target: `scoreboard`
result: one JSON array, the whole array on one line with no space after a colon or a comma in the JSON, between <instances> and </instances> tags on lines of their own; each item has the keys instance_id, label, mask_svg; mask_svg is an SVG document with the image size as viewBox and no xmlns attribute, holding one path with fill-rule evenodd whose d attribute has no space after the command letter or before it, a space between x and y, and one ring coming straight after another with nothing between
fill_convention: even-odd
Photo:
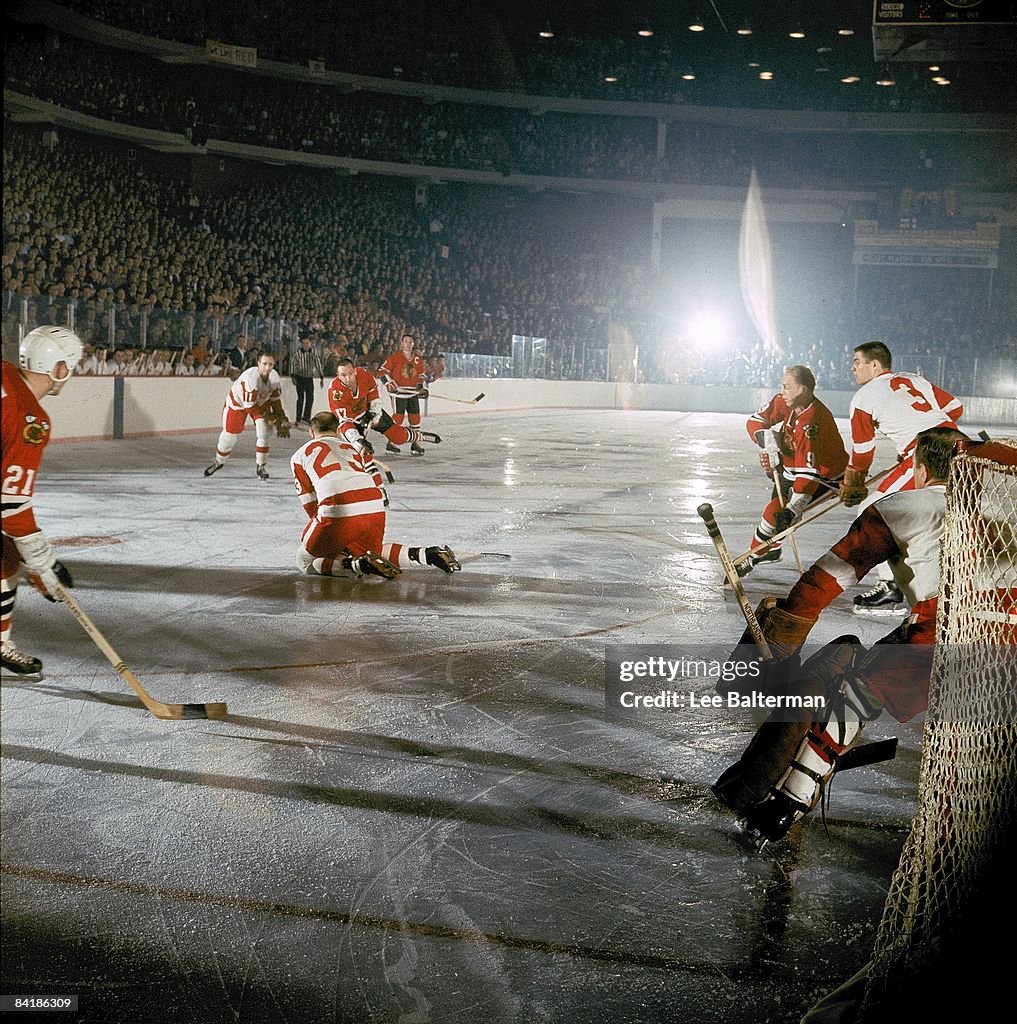
<instances>
[{"instance_id":1,"label":"scoreboard","mask_svg":"<svg viewBox=\"0 0 1017 1024\"><path fill-rule=\"evenodd\" d=\"M873 11L874 56L877 60L922 61L968 61L972 60L1007 61L1017 59L1017 0L874 0Z\"/></svg>"}]
</instances>

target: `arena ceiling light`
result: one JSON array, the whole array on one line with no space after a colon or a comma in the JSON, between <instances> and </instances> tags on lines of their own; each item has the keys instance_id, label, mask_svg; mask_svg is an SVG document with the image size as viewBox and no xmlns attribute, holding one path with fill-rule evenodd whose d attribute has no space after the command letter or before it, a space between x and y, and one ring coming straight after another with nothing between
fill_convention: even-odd
<instances>
[{"instance_id":1,"label":"arena ceiling light","mask_svg":"<svg viewBox=\"0 0 1017 1024\"><path fill-rule=\"evenodd\" d=\"M838 28L838 35L843 36L854 36L854 30L850 28L846 27Z\"/></svg>"},{"instance_id":2,"label":"arena ceiling light","mask_svg":"<svg viewBox=\"0 0 1017 1024\"><path fill-rule=\"evenodd\" d=\"M554 33L549 23L542 29L538 34L541 38L549 39L554 37Z\"/></svg>"},{"instance_id":3,"label":"arena ceiling light","mask_svg":"<svg viewBox=\"0 0 1017 1024\"><path fill-rule=\"evenodd\" d=\"M752 36L753 31L749 22L746 18L740 27L736 30L736 34L743 36Z\"/></svg>"},{"instance_id":4,"label":"arena ceiling light","mask_svg":"<svg viewBox=\"0 0 1017 1024\"><path fill-rule=\"evenodd\" d=\"M695 80L696 76L690 67L681 76L683 80L687 81L691 81Z\"/></svg>"},{"instance_id":5,"label":"arena ceiling light","mask_svg":"<svg viewBox=\"0 0 1017 1024\"><path fill-rule=\"evenodd\" d=\"M647 21L643 28L639 29L637 33L640 37L647 38L652 37L654 33L651 27Z\"/></svg>"},{"instance_id":6,"label":"arena ceiling light","mask_svg":"<svg viewBox=\"0 0 1017 1024\"><path fill-rule=\"evenodd\" d=\"M705 31L705 26L702 19L698 15L692 19L692 20L688 26L689 31L696 32L701 32Z\"/></svg>"},{"instance_id":7,"label":"arena ceiling light","mask_svg":"<svg viewBox=\"0 0 1017 1024\"><path fill-rule=\"evenodd\" d=\"M845 84L854 84L860 81L860 76L856 75L846 75L848 76L842 77L841 82Z\"/></svg>"}]
</instances>

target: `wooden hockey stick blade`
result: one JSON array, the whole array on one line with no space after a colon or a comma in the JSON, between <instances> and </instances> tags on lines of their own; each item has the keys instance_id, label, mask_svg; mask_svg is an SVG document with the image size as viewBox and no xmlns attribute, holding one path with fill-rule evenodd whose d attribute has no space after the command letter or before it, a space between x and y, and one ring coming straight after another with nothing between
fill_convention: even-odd
<instances>
[{"instance_id":1,"label":"wooden hockey stick blade","mask_svg":"<svg viewBox=\"0 0 1017 1024\"><path fill-rule=\"evenodd\" d=\"M851 748L837 759L836 771L840 772L870 765L894 759L897 751L898 739L894 737L889 739L867 743Z\"/></svg>"},{"instance_id":2,"label":"wooden hockey stick blade","mask_svg":"<svg viewBox=\"0 0 1017 1024\"><path fill-rule=\"evenodd\" d=\"M76 601L62 585L57 584L56 593L71 612L85 631L122 678L129 684L149 712L159 719L194 719L198 718L213 719L223 718L227 712L227 705L223 702L168 704L157 700L148 693Z\"/></svg>"},{"instance_id":3,"label":"wooden hockey stick blade","mask_svg":"<svg viewBox=\"0 0 1017 1024\"><path fill-rule=\"evenodd\" d=\"M715 518L712 506L708 502L699 506L697 511L705 523L746 622L764 660L770 660L772 655L757 618L750 605Z\"/></svg>"},{"instance_id":4,"label":"wooden hockey stick blade","mask_svg":"<svg viewBox=\"0 0 1017 1024\"><path fill-rule=\"evenodd\" d=\"M509 560L512 556L507 553L485 551L480 552L457 552L456 556L460 562L467 561L482 561L487 560L491 561L500 560Z\"/></svg>"}]
</instances>

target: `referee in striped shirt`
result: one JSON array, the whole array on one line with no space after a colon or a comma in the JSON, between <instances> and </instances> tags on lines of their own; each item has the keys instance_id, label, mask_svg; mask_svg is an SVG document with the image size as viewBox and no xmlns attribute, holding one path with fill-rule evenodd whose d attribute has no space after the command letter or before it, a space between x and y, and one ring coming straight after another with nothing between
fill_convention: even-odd
<instances>
[{"instance_id":1,"label":"referee in striped shirt","mask_svg":"<svg viewBox=\"0 0 1017 1024\"><path fill-rule=\"evenodd\" d=\"M314 399L314 389L313 378L318 377L322 388L324 384L324 371L320 355L312 346L310 336L301 338L299 346L290 356L290 375L297 394L295 425L309 425Z\"/></svg>"}]
</instances>

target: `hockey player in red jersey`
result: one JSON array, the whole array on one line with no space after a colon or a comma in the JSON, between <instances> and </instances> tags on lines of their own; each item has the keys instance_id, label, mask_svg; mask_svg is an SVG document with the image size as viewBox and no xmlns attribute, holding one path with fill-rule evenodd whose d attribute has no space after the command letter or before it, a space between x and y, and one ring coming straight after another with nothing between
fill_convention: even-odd
<instances>
[{"instance_id":1,"label":"hockey player in red jersey","mask_svg":"<svg viewBox=\"0 0 1017 1024\"><path fill-rule=\"evenodd\" d=\"M388 390L394 397L396 410L392 419L401 426L407 415L410 427L419 428L421 423L420 398L426 396L425 386L428 379L424 359L415 349L415 341L411 334L403 334L399 350L388 357L380 367L379 376ZM411 452L416 455L424 455L424 449L416 442L412 442ZM398 453L399 449L390 440L385 448L387 452Z\"/></svg>"},{"instance_id":2,"label":"hockey player in red jersey","mask_svg":"<svg viewBox=\"0 0 1017 1024\"><path fill-rule=\"evenodd\" d=\"M781 391L747 421L746 429L760 449L759 457L762 470L774 480L774 489L751 541L751 549L765 545L771 537L792 525L810 504L835 488L847 463L847 454L832 413L815 395L815 379L810 369L802 364L786 368L782 378ZM777 561L782 557L779 542L761 556L748 559L739 566L740 575L748 574L755 564Z\"/></svg>"},{"instance_id":3,"label":"hockey player in red jersey","mask_svg":"<svg viewBox=\"0 0 1017 1024\"><path fill-rule=\"evenodd\" d=\"M877 718L883 709L903 723L927 708L939 585L940 544L945 518L945 484L956 443L969 440L953 427L937 427L919 433L915 450L914 487L885 495L864 510L846 534L805 573L783 601L763 600L757 614L774 659L766 664L769 679L780 678L782 670L792 692L822 698L826 709L816 720L788 720L788 711L775 711L760 728L739 761L722 774L713 789L719 800L744 819L748 831L763 841L780 839L795 821L815 806L844 753L854 744L865 722ZM909 618L867 652L854 636L839 637L797 668L797 654L824 609L844 590L880 562L887 560L911 610Z\"/></svg>"},{"instance_id":4,"label":"hockey player in red jersey","mask_svg":"<svg viewBox=\"0 0 1017 1024\"><path fill-rule=\"evenodd\" d=\"M204 474L207 478L221 469L230 455L249 417L254 420L256 435L256 475L263 480L269 479L266 463L269 451L270 426L274 425L281 440L290 437L290 426L281 403L281 378L274 368L275 359L270 353L260 355L257 365L244 370L234 381L227 395L222 414L222 428L217 445L214 462L205 469Z\"/></svg>"},{"instance_id":5,"label":"hockey player in red jersey","mask_svg":"<svg viewBox=\"0 0 1017 1024\"><path fill-rule=\"evenodd\" d=\"M387 411L383 409L376 379L367 369L355 367L351 359L341 359L337 367L337 372L329 387L328 396L330 410L339 420L349 420L356 424L361 436L365 437L369 427L382 433L393 446L409 442L417 446L421 440L439 444L441 439L437 434L420 430L412 426L408 428L394 421Z\"/></svg>"},{"instance_id":6,"label":"hockey player in red jersey","mask_svg":"<svg viewBox=\"0 0 1017 1024\"><path fill-rule=\"evenodd\" d=\"M408 546L384 541L386 515L380 481L367 474L361 454L340 436L341 422L333 413L318 413L310 422L310 439L291 456L291 465L296 491L310 520L303 532L297 554L297 565L303 572L325 576L356 577L375 575L390 579L412 566L432 566L450 574L462 568L453 551L447 546Z\"/></svg>"},{"instance_id":7,"label":"hockey player in red jersey","mask_svg":"<svg viewBox=\"0 0 1017 1024\"><path fill-rule=\"evenodd\" d=\"M34 486L44 450L50 438L50 420L39 400L46 395L57 395L82 357L84 347L75 333L63 327L41 326L26 334L19 348L20 369L7 361L2 363L2 576L0 580L0 629L2 633L2 669L19 674L39 673L43 662L18 650L9 637L20 571L22 566L42 593L51 600L59 600L57 585L72 586L71 573L57 560L54 550L35 520L32 502Z\"/></svg>"},{"instance_id":8,"label":"hockey player in red jersey","mask_svg":"<svg viewBox=\"0 0 1017 1024\"><path fill-rule=\"evenodd\" d=\"M851 371L859 387L852 399L849 410L852 446L849 463L840 490L840 497L847 507L864 507L884 494L913 488L914 465L912 456L918 432L935 427L956 427L964 408L956 398L918 374L892 371L892 354L882 342L867 342L855 348ZM856 611L896 611L903 606L903 594L893 581L889 568L882 564L878 568L879 582L872 590L854 599ZM873 494L869 495L865 483L875 452L877 432L889 438L897 448L899 463L881 482Z\"/></svg>"}]
</instances>

